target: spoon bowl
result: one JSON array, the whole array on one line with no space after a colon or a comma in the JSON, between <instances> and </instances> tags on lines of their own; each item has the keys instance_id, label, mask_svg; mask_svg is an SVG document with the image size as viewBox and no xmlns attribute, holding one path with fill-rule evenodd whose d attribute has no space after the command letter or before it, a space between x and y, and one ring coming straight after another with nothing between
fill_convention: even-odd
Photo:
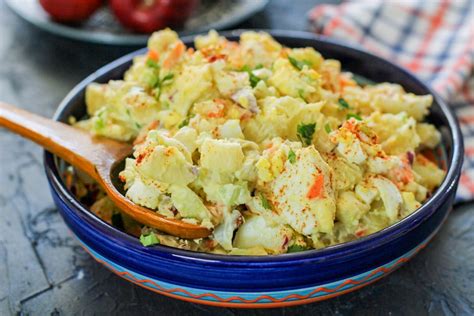
<instances>
[{"instance_id":1,"label":"spoon bowl","mask_svg":"<svg viewBox=\"0 0 474 316\"><path fill-rule=\"evenodd\" d=\"M79 168L99 183L116 206L123 212L139 222L174 236L191 239L207 237L210 233L210 229L163 216L152 210L139 206L124 196L114 184L120 182L116 178L118 174L116 168L133 152L133 146L127 143L120 142L102 137L96 137L85 131L60 122L54 121L37 115L0 101L0 125L38 144L47 150L62 158L75 167Z\"/></svg>"}]
</instances>

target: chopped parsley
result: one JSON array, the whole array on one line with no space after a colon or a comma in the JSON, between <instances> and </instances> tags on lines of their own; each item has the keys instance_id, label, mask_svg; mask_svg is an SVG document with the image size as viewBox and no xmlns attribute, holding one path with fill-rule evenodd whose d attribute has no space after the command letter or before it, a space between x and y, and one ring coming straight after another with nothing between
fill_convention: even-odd
<instances>
[{"instance_id":1,"label":"chopped parsley","mask_svg":"<svg viewBox=\"0 0 474 316\"><path fill-rule=\"evenodd\" d=\"M290 56L288 56L288 59L292 65L296 68L301 71L304 67L305 65L309 67L313 67L312 66L311 62L310 62L306 60L300 61Z\"/></svg>"},{"instance_id":2,"label":"chopped parsley","mask_svg":"<svg viewBox=\"0 0 474 316\"><path fill-rule=\"evenodd\" d=\"M271 209L270 203L269 202L263 194L261 192L260 196L262 204L262 206L266 209Z\"/></svg>"},{"instance_id":3,"label":"chopped parsley","mask_svg":"<svg viewBox=\"0 0 474 316\"><path fill-rule=\"evenodd\" d=\"M161 79L161 82L162 84L166 81L172 80L174 78L174 74L172 73L168 73L166 76Z\"/></svg>"},{"instance_id":4,"label":"chopped parsley","mask_svg":"<svg viewBox=\"0 0 474 316\"><path fill-rule=\"evenodd\" d=\"M290 163L294 164L296 161L296 155L294 151L290 149L289 153L288 154L288 159L290 162Z\"/></svg>"},{"instance_id":5,"label":"chopped parsley","mask_svg":"<svg viewBox=\"0 0 474 316\"><path fill-rule=\"evenodd\" d=\"M178 126L178 128L181 128L188 125L190 120L190 117L188 117L184 119Z\"/></svg>"},{"instance_id":6,"label":"chopped parsley","mask_svg":"<svg viewBox=\"0 0 474 316\"><path fill-rule=\"evenodd\" d=\"M287 253L291 253L304 251L309 249L309 248L303 245L294 244L290 246L289 245L287 252Z\"/></svg>"},{"instance_id":7,"label":"chopped parsley","mask_svg":"<svg viewBox=\"0 0 474 316\"><path fill-rule=\"evenodd\" d=\"M349 114L347 114L346 119L349 120L350 118L354 118L359 121L362 121L362 117L357 114L351 113Z\"/></svg>"},{"instance_id":8,"label":"chopped parsley","mask_svg":"<svg viewBox=\"0 0 474 316\"><path fill-rule=\"evenodd\" d=\"M171 81L174 77L174 74L170 73L169 73L162 78L160 80L159 74L159 70L157 70L155 75L153 76L149 82L149 85L153 88L153 92L156 99L159 100L159 98L161 94L162 87L171 83Z\"/></svg>"},{"instance_id":9,"label":"chopped parsley","mask_svg":"<svg viewBox=\"0 0 474 316\"><path fill-rule=\"evenodd\" d=\"M241 68L241 71L247 72L249 76L249 78L250 84L252 88L256 88L255 87L261 79L257 76L252 73L252 69L247 65L246 65ZM263 67L264 66L260 64L256 66L255 69L259 69Z\"/></svg>"},{"instance_id":10,"label":"chopped parsley","mask_svg":"<svg viewBox=\"0 0 474 316\"><path fill-rule=\"evenodd\" d=\"M171 83L169 82L174 78L174 74L170 73L169 73L160 79L159 75L156 76L156 78L154 78L152 86L153 87L156 89L160 89L163 85Z\"/></svg>"},{"instance_id":11,"label":"chopped parsley","mask_svg":"<svg viewBox=\"0 0 474 316\"><path fill-rule=\"evenodd\" d=\"M152 60L153 59L149 59L146 61L146 65L151 68L158 69L160 68L156 61Z\"/></svg>"},{"instance_id":12,"label":"chopped parsley","mask_svg":"<svg viewBox=\"0 0 474 316\"><path fill-rule=\"evenodd\" d=\"M103 119L99 117L99 118L94 121L94 128L99 130L104 128L105 127L105 123Z\"/></svg>"},{"instance_id":13,"label":"chopped parsley","mask_svg":"<svg viewBox=\"0 0 474 316\"><path fill-rule=\"evenodd\" d=\"M298 92L299 97L304 101L306 102L306 100L304 96L304 91L303 89L299 89Z\"/></svg>"},{"instance_id":14,"label":"chopped parsley","mask_svg":"<svg viewBox=\"0 0 474 316\"><path fill-rule=\"evenodd\" d=\"M194 117L195 115L196 114L191 114L187 116L178 126L178 128L181 128L185 126L189 125L190 119Z\"/></svg>"},{"instance_id":15,"label":"chopped parsley","mask_svg":"<svg viewBox=\"0 0 474 316\"><path fill-rule=\"evenodd\" d=\"M149 83L148 81L149 86L155 90L156 98L160 98L159 97L161 93L161 87L166 84L169 84L174 77L174 73L170 73L166 74L163 78L160 78L160 72L161 68L157 62L151 59L146 60L146 65L151 68L152 68L153 72L154 73L150 75Z\"/></svg>"},{"instance_id":16,"label":"chopped parsley","mask_svg":"<svg viewBox=\"0 0 474 316\"><path fill-rule=\"evenodd\" d=\"M159 89L160 83L160 79L158 74L154 74L149 77L148 84L151 88L155 88Z\"/></svg>"},{"instance_id":17,"label":"chopped parsley","mask_svg":"<svg viewBox=\"0 0 474 316\"><path fill-rule=\"evenodd\" d=\"M315 131L316 125L316 123L304 124L302 123L297 126L297 135L299 139L304 145L309 146L312 142L313 135Z\"/></svg>"},{"instance_id":18,"label":"chopped parsley","mask_svg":"<svg viewBox=\"0 0 474 316\"><path fill-rule=\"evenodd\" d=\"M106 124L105 125L105 120L104 116L106 113L106 108L104 107L97 112L97 117L94 121L93 119L94 124L94 128L99 130L104 128Z\"/></svg>"},{"instance_id":19,"label":"chopped parsley","mask_svg":"<svg viewBox=\"0 0 474 316\"><path fill-rule=\"evenodd\" d=\"M339 105L343 108L348 109L350 109L350 106L345 99L341 98L339 98L338 101Z\"/></svg>"},{"instance_id":20,"label":"chopped parsley","mask_svg":"<svg viewBox=\"0 0 474 316\"><path fill-rule=\"evenodd\" d=\"M261 79L253 74L251 71L249 74L249 80L252 88L256 88L255 87Z\"/></svg>"},{"instance_id":21,"label":"chopped parsley","mask_svg":"<svg viewBox=\"0 0 474 316\"><path fill-rule=\"evenodd\" d=\"M326 132L329 134L332 130L329 124L330 123L326 123L324 127Z\"/></svg>"},{"instance_id":22,"label":"chopped parsley","mask_svg":"<svg viewBox=\"0 0 474 316\"><path fill-rule=\"evenodd\" d=\"M140 237L140 242L141 242L143 246L148 247L146 246L150 246L161 243L160 242L160 241L156 235L152 232L151 233L146 235L142 234Z\"/></svg>"}]
</instances>

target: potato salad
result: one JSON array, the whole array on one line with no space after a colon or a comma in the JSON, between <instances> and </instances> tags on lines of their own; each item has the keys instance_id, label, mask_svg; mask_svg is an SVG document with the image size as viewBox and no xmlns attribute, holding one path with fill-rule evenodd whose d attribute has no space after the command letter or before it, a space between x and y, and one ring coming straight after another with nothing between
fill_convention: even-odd
<instances>
[{"instance_id":1,"label":"potato salad","mask_svg":"<svg viewBox=\"0 0 474 316\"><path fill-rule=\"evenodd\" d=\"M242 33L238 42L230 41L213 31L195 38L194 47L186 47L174 31L167 29L155 33L149 38L147 54L135 57L123 80L89 84L86 91L87 118L72 123L94 134L135 144L133 156L127 159L120 177L127 197L136 204L149 208L164 216L204 226L213 231L208 238L193 240L179 239L134 222L119 212L102 192L94 193L91 209L103 219L137 236L145 246L160 244L186 249L232 255L257 255L280 254L321 248L363 237L393 224L415 211L441 183L446 174L429 153L439 145L441 136L434 126L423 121L432 103L432 96L409 93L396 83L359 84L351 73L343 72L339 61L325 58L314 47L286 48L266 33L249 31ZM76 186L77 195L90 199L93 185L85 180Z\"/></svg>"}]
</instances>

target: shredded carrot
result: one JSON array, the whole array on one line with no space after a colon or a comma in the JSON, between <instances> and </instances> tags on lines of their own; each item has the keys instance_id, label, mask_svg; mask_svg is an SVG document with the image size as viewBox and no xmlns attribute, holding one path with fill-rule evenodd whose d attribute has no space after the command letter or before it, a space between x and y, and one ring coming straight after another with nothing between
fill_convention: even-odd
<instances>
[{"instance_id":1,"label":"shredded carrot","mask_svg":"<svg viewBox=\"0 0 474 316\"><path fill-rule=\"evenodd\" d=\"M314 182L310 188L307 194L307 198L309 199L318 198L322 196L324 187L324 175L321 173L317 175Z\"/></svg>"},{"instance_id":2,"label":"shredded carrot","mask_svg":"<svg viewBox=\"0 0 474 316\"><path fill-rule=\"evenodd\" d=\"M391 179L399 189L401 189L407 184L413 181L414 181L414 175L412 169L407 160L403 162L403 165L390 171L388 176L389 176L390 181Z\"/></svg>"},{"instance_id":3,"label":"shredded carrot","mask_svg":"<svg viewBox=\"0 0 474 316\"><path fill-rule=\"evenodd\" d=\"M73 177L72 173L68 172L66 174L66 187L69 189L71 189L73 185Z\"/></svg>"},{"instance_id":4,"label":"shredded carrot","mask_svg":"<svg viewBox=\"0 0 474 316\"><path fill-rule=\"evenodd\" d=\"M192 55L194 52L195 51L194 48L190 47L186 50L186 52L188 55Z\"/></svg>"},{"instance_id":5,"label":"shredded carrot","mask_svg":"<svg viewBox=\"0 0 474 316\"><path fill-rule=\"evenodd\" d=\"M223 99L219 98L215 98L213 101L224 106L226 105L226 101Z\"/></svg>"},{"instance_id":6,"label":"shredded carrot","mask_svg":"<svg viewBox=\"0 0 474 316\"><path fill-rule=\"evenodd\" d=\"M157 51L153 50L149 50L147 55L148 59L155 61L155 62L159 60L159 53Z\"/></svg>"},{"instance_id":7,"label":"shredded carrot","mask_svg":"<svg viewBox=\"0 0 474 316\"><path fill-rule=\"evenodd\" d=\"M415 179L412 171L411 168L406 167L402 167L396 171L396 174L398 178L403 184L407 184Z\"/></svg>"},{"instance_id":8,"label":"shredded carrot","mask_svg":"<svg viewBox=\"0 0 474 316\"><path fill-rule=\"evenodd\" d=\"M207 58L208 62L210 62L211 63L221 59L225 59L226 57L226 55L222 54L215 54L213 55L212 55Z\"/></svg>"},{"instance_id":9,"label":"shredded carrot","mask_svg":"<svg viewBox=\"0 0 474 316\"><path fill-rule=\"evenodd\" d=\"M124 175L123 174L119 174L119 176L118 176L120 181L122 182L126 182L126 179Z\"/></svg>"},{"instance_id":10,"label":"shredded carrot","mask_svg":"<svg viewBox=\"0 0 474 316\"><path fill-rule=\"evenodd\" d=\"M209 110L206 114L208 118L220 118L224 116L225 114L225 110L224 112L225 106L225 100L217 98L213 100L215 103L213 108Z\"/></svg>"},{"instance_id":11,"label":"shredded carrot","mask_svg":"<svg viewBox=\"0 0 474 316\"><path fill-rule=\"evenodd\" d=\"M171 68L177 63L180 58L184 53L186 48L184 44L180 41L175 44L175 45L165 60L164 59L163 66L166 68Z\"/></svg>"},{"instance_id":12,"label":"shredded carrot","mask_svg":"<svg viewBox=\"0 0 474 316\"><path fill-rule=\"evenodd\" d=\"M283 48L280 52L280 57L285 58L287 58L289 54L289 49L285 48Z\"/></svg>"},{"instance_id":13,"label":"shredded carrot","mask_svg":"<svg viewBox=\"0 0 474 316\"><path fill-rule=\"evenodd\" d=\"M265 148L267 149L272 148L274 144L272 143L274 142L269 142L271 143L266 144Z\"/></svg>"},{"instance_id":14,"label":"shredded carrot","mask_svg":"<svg viewBox=\"0 0 474 316\"><path fill-rule=\"evenodd\" d=\"M214 49L207 47L203 47L205 48L201 48L200 51L205 58L209 57L211 55L215 52L215 49Z\"/></svg>"},{"instance_id":15,"label":"shredded carrot","mask_svg":"<svg viewBox=\"0 0 474 316\"><path fill-rule=\"evenodd\" d=\"M228 49L229 50L235 50L239 49L240 44L237 42L231 41L227 41L224 45L224 47Z\"/></svg>"},{"instance_id":16,"label":"shredded carrot","mask_svg":"<svg viewBox=\"0 0 474 316\"><path fill-rule=\"evenodd\" d=\"M215 112L209 112L207 115L208 118L220 118L224 116L224 111L222 108L220 109Z\"/></svg>"},{"instance_id":17,"label":"shredded carrot","mask_svg":"<svg viewBox=\"0 0 474 316\"><path fill-rule=\"evenodd\" d=\"M354 86L356 86L357 85L355 81L351 79L344 75L339 75L339 80L340 90L343 92L345 87Z\"/></svg>"},{"instance_id":18,"label":"shredded carrot","mask_svg":"<svg viewBox=\"0 0 474 316\"><path fill-rule=\"evenodd\" d=\"M343 127L346 128L353 134L357 137L359 138L359 128L360 128L358 124L357 123L356 125L354 120L348 120L343 123Z\"/></svg>"}]
</instances>

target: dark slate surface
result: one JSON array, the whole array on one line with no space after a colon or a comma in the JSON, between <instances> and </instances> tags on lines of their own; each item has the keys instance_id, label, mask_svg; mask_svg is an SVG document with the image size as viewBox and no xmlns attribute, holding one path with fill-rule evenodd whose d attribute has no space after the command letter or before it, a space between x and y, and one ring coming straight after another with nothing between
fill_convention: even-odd
<instances>
[{"instance_id":1,"label":"dark slate surface","mask_svg":"<svg viewBox=\"0 0 474 316\"><path fill-rule=\"evenodd\" d=\"M216 315L284 315L353 314L357 315L378 314L448 315L455 314L474 314L474 203L456 207L439 233L428 247L402 268L374 285L332 300L298 307L270 310L253 310L221 309L182 302L147 291L117 277L91 259L79 246L62 221L51 200L42 168L42 150L32 144L0 129L0 315L18 314L44 315L99 314ZM77 82L102 65L134 49L91 45L56 37L37 30L18 18L0 0L0 98L46 116L51 116L60 100ZM302 30L306 27L305 14L315 1L272 1L265 11L245 23L242 27L293 29Z\"/></svg>"}]
</instances>

